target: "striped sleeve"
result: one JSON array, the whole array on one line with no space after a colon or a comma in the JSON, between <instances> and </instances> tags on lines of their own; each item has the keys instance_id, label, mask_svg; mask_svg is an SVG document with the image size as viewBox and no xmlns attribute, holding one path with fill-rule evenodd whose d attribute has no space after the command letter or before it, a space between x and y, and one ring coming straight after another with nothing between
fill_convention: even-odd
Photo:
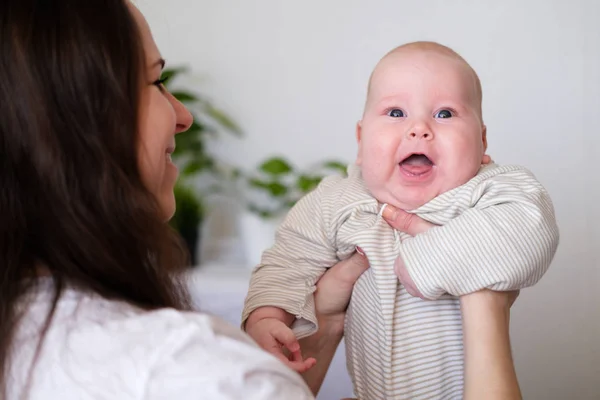
<instances>
[{"instance_id":1,"label":"striped sleeve","mask_svg":"<svg viewBox=\"0 0 600 400\"><path fill-rule=\"evenodd\" d=\"M264 252L260 264L253 270L242 316L242 327L252 311L262 306L271 306L280 308L297 317L292 327L298 339L316 332L317 326L313 294L316 288L316 283L326 269L338 262L336 250L328 233L328 210L332 208L327 206L330 192L338 180L335 176L324 180L315 190L304 197L292 208L277 231L274 246Z\"/></svg>"},{"instance_id":2,"label":"striped sleeve","mask_svg":"<svg viewBox=\"0 0 600 400\"><path fill-rule=\"evenodd\" d=\"M486 288L500 291L515 290L531 286L538 282L549 267L558 246L559 234L552 203L546 190L531 174L520 171L515 173L500 174L484 181L485 187L481 185L464 191L465 201L475 203L460 215L439 227L435 227L424 233L405 240L400 247L400 254L412 279L425 298L436 299L445 293L458 296ZM462 199L453 199L459 203Z\"/></svg>"}]
</instances>

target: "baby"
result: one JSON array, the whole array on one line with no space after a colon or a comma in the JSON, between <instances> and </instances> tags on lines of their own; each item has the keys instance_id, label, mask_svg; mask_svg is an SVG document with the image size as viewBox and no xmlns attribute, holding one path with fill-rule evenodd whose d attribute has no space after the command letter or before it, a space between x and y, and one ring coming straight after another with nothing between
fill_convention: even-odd
<instances>
[{"instance_id":1,"label":"baby","mask_svg":"<svg viewBox=\"0 0 600 400\"><path fill-rule=\"evenodd\" d=\"M348 167L348 177L329 177L295 205L278 230L274 246L263 254L261 262L253 272L243 314L243 327L262 347L282 358L281 345L312 334L318 329L313 297L316 282L327 268L348 257L359 247L367 255L371 267L356 283L347 313L345 335L348 368L354 385L355 395L362 400L379 399L461 399L463 386L463 362L461 316L458 296L486 288L503 291L520 289L535 284L548 268L558 245L558 230L551 201L546 191L530 172L519 166L499 166L486 160L486 128L482 119L482 90L477 75L464 59L447 47L432 42L417 42L398 47L383 57L372 73L362 120L357 124L358 156L355 164ZM431 222L432 228L413 237L392 229L381 216L386 203ZM299 356L299 348L289 348L294 358Z\"/></svg>"}]
</instances>

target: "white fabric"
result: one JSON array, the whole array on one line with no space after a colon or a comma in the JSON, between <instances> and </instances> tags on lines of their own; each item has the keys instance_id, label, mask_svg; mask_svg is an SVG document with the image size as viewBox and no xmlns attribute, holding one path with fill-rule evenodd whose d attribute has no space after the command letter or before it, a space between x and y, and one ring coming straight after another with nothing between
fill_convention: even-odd
<instances>
[{"instance_id":1,"label":"white fabric","mask_svg":"<svg viewBox=\"0 0 600 400\"><path fill-rule=\"evenodd\" d=\"M41 328L51 302L50 281L42 281L39 290L24 303L26 312L17 332L8 380L8 400L20 399L209 399L213 400L254 399L314 399L309 390L299 376L256 346L252 340L238 329L216 318L199 313L188 313L167 309L147 313L122 302L110 301L70 289L61 298L37 359L31 367ZM30 373L31 377L29 393L24 393L24 387Z\"/></svg>"},{"instance_id":2,"label":"white fabric","mask_svg":"<svg viewBox=\"0 0 600 400\"><path fill-rule=\"evenodd\" d=\"M191 269L187 277L191 297L195 307L203 312L215 315L236 326L240 325L245 296L247 295L250 278L250 269L245 265L233 265L223 262L208 263ZM335 400L354 397L352 385L346 366L345 341L342 340L333 358L318 394L315 400Z\"/></svg>"}]
</instances>

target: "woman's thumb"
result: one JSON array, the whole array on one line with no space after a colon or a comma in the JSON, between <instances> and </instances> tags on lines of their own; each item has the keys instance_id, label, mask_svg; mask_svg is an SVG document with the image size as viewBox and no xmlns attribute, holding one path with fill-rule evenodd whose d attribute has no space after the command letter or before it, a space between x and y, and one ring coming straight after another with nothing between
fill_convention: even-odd
<instances>
[{"instance_id":1,"label":"woman's thumb","mask_svg":"<svg viewBox=\"0 0 600 400\"><path fill-rule=\"evenodd\" d=\"M343 264L341 262L339 265L344 279L352 282L353 283L369 268L369 264L366 255L363 250L358 246L356 252L349 258L345 260Z\"/></svg>"}]
</instances>

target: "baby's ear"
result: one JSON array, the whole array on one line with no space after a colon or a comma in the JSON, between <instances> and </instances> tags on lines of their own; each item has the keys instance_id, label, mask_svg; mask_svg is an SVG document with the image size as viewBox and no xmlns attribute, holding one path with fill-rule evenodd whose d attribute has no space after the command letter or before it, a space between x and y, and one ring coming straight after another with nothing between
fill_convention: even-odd
<instances>
[{"instance_id":1,"label":"baby's ear","mask_svg":"<svg viewBox=\"0 0 600 400\"><path fill-rule=\"evenodd\" d=\"M488 144L487 141L487 128L485 124L482 127L482 136L483 146L484 154L486 150L487 151Z\"/></svg>"},{"instance_id":2,"label":"baby's ear","mask_svg":"<svg viewBox=\"0 0 600 400\"><path fill-rule=\"evenodd\" d=\"M356 127L356 136L358 147L358 151L356 161L356 165L360 165L362 161L361 152L361 144L362 124L362 120L361 120L357 122Z\"/></svg>"},{"instance_id":3,"label":"baby's ear","mask_svg":"<svg viewBox=\"0 0 600 400\"><path fill-rule=\"evenodd\" d=\"M483 148L482 165L486 165L492 163L493 163L493 161L489 155L486 152L488 146L487 143L487 137L486 132L487 134L487 129L485 125L483 125L482 130L482 138Z\"/></svg>"}]
</instances>

